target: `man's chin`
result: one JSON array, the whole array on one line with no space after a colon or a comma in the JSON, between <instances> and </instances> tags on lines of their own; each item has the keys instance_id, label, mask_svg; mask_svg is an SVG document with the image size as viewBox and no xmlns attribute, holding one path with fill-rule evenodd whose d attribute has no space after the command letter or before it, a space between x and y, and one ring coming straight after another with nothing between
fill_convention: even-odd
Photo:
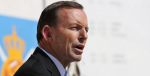
<instances>
[{"instance_id":1,"label":"man's chin","mask_svg":"<svg viewBox=\"0 0 150 76\"><path fill-rule=\"evenodd\" d=\"M74 59L74 61L79 61L83 58L82 57L81 55L77 55Z\"/></svg>"}]
</instances>

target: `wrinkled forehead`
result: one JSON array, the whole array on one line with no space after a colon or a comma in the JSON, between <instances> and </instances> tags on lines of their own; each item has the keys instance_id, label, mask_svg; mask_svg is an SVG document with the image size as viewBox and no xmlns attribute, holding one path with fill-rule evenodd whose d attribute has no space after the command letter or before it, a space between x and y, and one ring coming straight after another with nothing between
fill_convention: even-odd
<instances>
[{"instance_id":1,"label":"wrinkled forehead","mask_svg":"<svg viewBox=\"0 0 150 76\"><path fill-rule=\"evenodd\" d=\"M60 8L60 10L58 12L58 21L60 22L64 21L63 22L67 20L69 20L69 21L74 23L74 21L80 22L85 24L84 25L86 24L87 26L87 17L85 13L82 9L73 8L69 8L65 7L66 8Z\"/></svg>"}]
</instances>

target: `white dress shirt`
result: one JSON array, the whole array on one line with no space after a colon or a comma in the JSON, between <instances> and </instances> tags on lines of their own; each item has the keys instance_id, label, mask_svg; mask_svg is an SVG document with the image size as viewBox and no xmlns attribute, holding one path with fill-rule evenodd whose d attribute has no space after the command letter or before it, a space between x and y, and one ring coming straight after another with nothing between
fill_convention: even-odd
<instances>
[{"instance_id":1,"label":"white dress shirt","mask_svg":"<svg viewBox=\"0 0 150 76\"><path fill-rule=\"evenodd\" d=\"M39 48L44 52L45 52L54 63L58 69L61 75L62 76L64 76L66 72L66 70L60 62L53 56L46 51L40 47ZM69 74L65 75L68 76L68 75Z\"/></svg>"}]
</instances>

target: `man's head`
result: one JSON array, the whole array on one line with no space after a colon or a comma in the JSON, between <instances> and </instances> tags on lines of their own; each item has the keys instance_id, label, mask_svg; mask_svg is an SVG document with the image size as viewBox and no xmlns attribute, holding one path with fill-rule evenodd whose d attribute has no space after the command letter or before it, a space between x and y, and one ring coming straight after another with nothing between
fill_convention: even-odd
<instances>
[{"instance_id":1,"label":"man's head","mask_svg":"<svg viewBox=\"0 0 150 76\"><path fill-rule=\"evenodd\" d=\"M82 5L79 4L75 2L67 1L61 1L59 2L53 3L53 4L47 7L44 11L46 10L47 8L47 11L45 12L44 12L45 16L46 17L39 17L42 18L45 20L46 21L44 21L41 19L40 18L38 25L37 38L39 43L39 46L46 50L48 52L60 61L63 65L65 68L70 62L75 61L80 61L81 59L81 54L83 53L83 49L85 45L86 41L88 37L87 32L88 32L88 28L87 19L85 12L84 13ZM56 17L47 15L49 14L54 15L54 12ZM42 36L41 40L40 38L38 38L40 35L40 32ZM44 18L49 19L47 20L44 19ZM53 12L52 14L49 11ZM57 11L56 9L57 7ZM43 14L43 12L41 13ZM55 9L55 12L54 11ZM46 18L47 17L49 18Z\"/></svg>"},{"instance_id":2,"label":"man's head","mask_svg":"<svg viewBox=\"0 0 150 76\"><path fill-rule=\"evenodd\" d=\"M83 9L83 6L76 2L68 1L61 1L54 3L46 7L41 14L41 15L38 22L37 33L37 38L38 44L43 37L42 32L41 32L44 26L47 25L51 27L52 27L56 28L57 27L59 22L58 21L58 12L60 8L67 7L79 9Z\"/></svg>"}]
</instances>

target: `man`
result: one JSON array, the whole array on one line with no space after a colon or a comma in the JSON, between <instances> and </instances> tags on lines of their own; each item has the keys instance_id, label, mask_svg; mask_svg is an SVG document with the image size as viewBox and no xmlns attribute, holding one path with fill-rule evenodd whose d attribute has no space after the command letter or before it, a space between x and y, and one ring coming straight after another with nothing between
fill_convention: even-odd
<instances>
[{"instance_id":1,"label":"man","mask_svg":"<svg viewBox=\"0 0 150 76\"><path fill-rule=\"evenodd\" d=\"M15 74L14 76L68 76L66 70L64 69L68 66L67 65L74 61L80 61L81 59L81 55L82 55L85 44L88 37L87 32L88 32L88 28L87 19L85 12L83 11L83 7L79 3L70 1L60 1L50 5L44 9L40 17L37 28L37 38L39 47L36 48L34 53L31 56L19 69Z\"/></svg>"}]
</instances>

